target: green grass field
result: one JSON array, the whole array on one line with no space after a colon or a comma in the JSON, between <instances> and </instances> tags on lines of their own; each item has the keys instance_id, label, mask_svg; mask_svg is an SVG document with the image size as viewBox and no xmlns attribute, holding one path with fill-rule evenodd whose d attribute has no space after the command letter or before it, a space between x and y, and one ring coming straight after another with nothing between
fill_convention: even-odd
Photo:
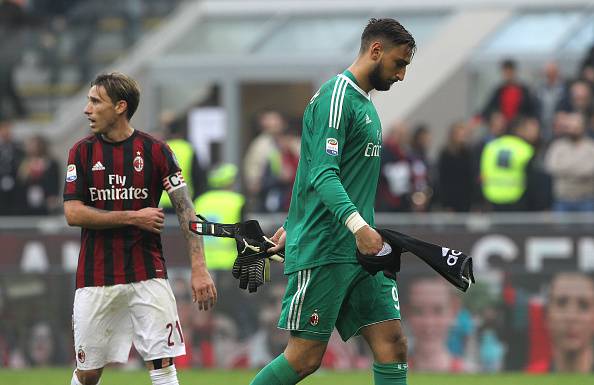
<instances>
[{"instance_id":1,"label":"green grass field","mask_svg":"<svg viewBox=\"0 0 594 385\"><path fill-rule=\"evenodd\" d=\"M409 378L408 385L590 385L594 384L594 375L536 375L514 374L477 375L425 374L412 374ZM69 385L72 371L68 369L4 370L0 370L0 384L5 385ZM255 373L254 371L219 371L188 370L179 372L180 384L185 385L234 385L248 384ZM373 385L371 374L364 372L334 372L320 371L299 384L306 385ZM106 370L101 381L101 385L150 385L148 373L140 371L130 371Z\"/></svg>"}]
</instances>

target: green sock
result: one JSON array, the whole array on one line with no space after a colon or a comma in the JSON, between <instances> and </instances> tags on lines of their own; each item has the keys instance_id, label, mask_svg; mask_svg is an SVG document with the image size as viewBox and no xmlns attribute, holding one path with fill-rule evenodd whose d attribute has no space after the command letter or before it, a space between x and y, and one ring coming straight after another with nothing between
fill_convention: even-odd
<instances>
[{"instance_id":1,"label":"green sock","mask_svg":"<svg viewBox=\"0 0 594 385\"><path fill-rule=\"evenodd\" d=\"M281 354L261 370L252 381L249 385L293 385L300 381L299 376L291 366L283 354Z\"/></svg>"},{"instance_id":2,"label":"green sock","mask_svg":"<svg viewBox=\"0 0 594 385\"><path fill-rule=\"evenodd\" d=\"M389 363L387 364L373 363L374 383L376 385L407 385L407 375L408 367L407 363Z\"/></svg>"}]
</instances>

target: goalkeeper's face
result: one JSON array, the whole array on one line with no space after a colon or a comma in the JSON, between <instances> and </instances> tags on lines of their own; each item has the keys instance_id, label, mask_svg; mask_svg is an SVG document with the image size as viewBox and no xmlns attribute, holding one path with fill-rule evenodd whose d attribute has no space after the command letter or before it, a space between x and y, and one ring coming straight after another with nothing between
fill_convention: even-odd
<instances>
[{"instance_id":1,"label":"goalkeeper's face","mask_svg":"<svg viewBox=\"0 0 594 385\"><path fill-rule=\"evenodd\" d=\"M399 81L403 81L406 73L406 67L410 64L411 58L411 53L409 47L406 45L395 46L395 47L385 43L381 52L377 57L375 65L369 75L369 81L373 88L379 91L385 91L389 90L392 84Z\"/></svg>"}]
</instances>

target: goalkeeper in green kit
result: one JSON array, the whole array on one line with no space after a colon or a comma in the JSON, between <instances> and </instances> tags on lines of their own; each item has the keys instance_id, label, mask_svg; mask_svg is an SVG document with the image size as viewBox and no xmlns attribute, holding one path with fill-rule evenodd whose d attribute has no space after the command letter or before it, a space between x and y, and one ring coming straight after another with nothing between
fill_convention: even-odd
<instances>
[{"instance_id":1,"label":"goalkeeper in green kit","mask_svg":"<svg viewBox=\"0 0 594 385\"><path fill-rule=\"evenodd\" d=\"M400 321L400 308L396 283L382 274L370 275L357 263L356 250L367 255L378 254L382 248L382 238L374 229L374 204L380 168L382 131L379 117L369 95L370 90L387 91L395 81L403 81L417 44L410 33L397 21L388 18L370 20L362 34L359 55L348 69L326 82L312 97L304 112L301 154L287 220L271 239L279 245L269 251L277 251L285 247L285 272L288 276L288 285L283 299L279 327L290 331L290 337L285 351L261 370L253 380L251 385L286 385L295 384L318 369L334 326L345 341L360 334L370 346L374 357L373 372L376 385L392 384L405 385L407 376L407 345Z\"/></svg>"}]
</instances>

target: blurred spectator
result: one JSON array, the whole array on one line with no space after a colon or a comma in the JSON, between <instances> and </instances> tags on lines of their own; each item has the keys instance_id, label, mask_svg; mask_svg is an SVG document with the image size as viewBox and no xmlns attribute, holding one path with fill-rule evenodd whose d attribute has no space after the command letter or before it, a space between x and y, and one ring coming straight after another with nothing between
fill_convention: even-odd
<instances>
[{"instance_id":1,"label":"blurred spectator","mask_svg":"<svg viewBox=\"0 0 594 385\"><path fill-rule=\"evenodd\" d=\"M408 360L410 366L416 371L460 372L465 370L465 365L461 358L453 356L448 350L447 345L448 333L454 322L457 309L452 306L452 294L449 284L440 277L426 277L424 278L416 278L409 286L409 308L406 312L412 337L412 350Z\"/></svg>"},{"instance_id":2,"label":"blurred spectator","mask_svg":"<svg viewBox=\"0 0 594 385\"><path fill-rule=\"evenodd\" d=\"M0 3L0 38L0 120L4 119L12 116L4 112L5 103L10 103L13 111L12 117L25 117L26 111L23 102L16 88L14 76L14 70L20 61L24 42L25 27L28 22L28 17L23 8L24 0L5 0Z\"/></svg>"},{"instance_id":3,"label":"blurred spectator","mask_svg":"<svg viewBox=\"0 0 594 385\"><path fill-rule=\"evenodd\" d=\"M584 58L581 64L579 78L587 82L590 86L594 93L594 44L590 49L588 53Z\"/></svg>"},{"instance_id":4,"label":"blurred spectator","mask_svg":"<svg viewBox=\"0 0 594 385\"><path fill-rule=\"evenodd\" d=\"M585 134L585 117L579 113L571 113L564 117L564 136L554 140L546 153L546 167L553 179L554 194L554 210L559 211L594 211L594 140Z\"/></svg>"},{"instance_id":5,"label":"blurred spectator","mask_svg":"<svg viewBox=\"0 0 594 385\"><path fill-rule=\"evenodd\" d=\"M502 365L502 360L504 353L504 349L503 344L499 340L494 330L492 329L484 329L480 335L479 347L479 358L482 370L486 372L500 372Z\"/></svg>"},{"instance_id":6,"label":"blurred spectator","mask_svg":"<svg viewBox=\"0 0 594 385\"><path fill-rule=\"evenodd\" d=\"M221 223L236 223L242 221L245 202L245 197L240 193L233 191L236 184L237 175L238 171L236 166L232 164L224 164L214 168L209 173L208 180L208 184L211 189L198 197L194 202L196 212L202 215L209 221ZM237 252L235 239L231 239L215 237L204 237L204 242L206 261L209 269L231 270L233 266Z\"/></svg>"},{"instance_id":7,"label":"blurred spectator","mask_svg":"<svg viewBox=\"0 0 594 385\"><path fill-rule=\"evenodd\" d=\"M31 366L38 367L45 367L56 363L56 357L52 332L49 324L45 322L41 322L35 325L34 325L31 331L28 349L29 358L31 362Z\"/></svg>"},{"instance_id":8,"label":"blurred spectator","mask_svg":"<svg viewBox=\"0 0 594 385\"><path fill-rule=\"evenodd\" d=\"M557 108L558 111L567 112L575 112L583 114L588 122L593 113L592 89L586 81L582 80L575 81L570 87L568 95L563 99L560 102Z\"/></svg>"},{"instance_id":9,"label":"blurred spectator","mask_svg":"<svg viewBox=\"0 0 594 385\"><path fill-rule=\"evenodd\" d=\"M540 201L536 198L540 194L539 187L539 175L535 162L535 148L539 135L538 124L532 119L522 118L512 123L510 133L493 140L486 145L481 155L480 170L482 189L484 197L494 211L522 211L534 209L534 204Z\"/></svg>"},{"instance_id":10,"label":"blurred spectator","mask_svg":"<svg viewBox=\"0 0 594 385\"><path fill-rule=\"evenodd\" d=\"M486 144L499 137L507 133L508 124L505 118L502 113L498 111L493 111L490 115L483 130L485 130L484 134L482 134L474 146L473 152L476 156L477 164L480 159L480 156ZM479 166L477 165L477 171Z\"/></svg>"},{"instance_id":11,"label":"blurred spectator","mask_svg":"<svg viewBox=\"0 0 594 385\"><path fill-rule=\"evenodd\" d=\"M547 371L564 372L594 373L594 282L591 277L579 272L572 273L560 273L553 278L550 286L546 313L548 328L552 341L552 360Z\"/></svg>"},{"instance_id":12,"label":"blurred spectator","mask_svg":"<svg viewBox=\"0 0 594 385\"><path fill-rule=\"evenodd\" d=\"M543 69L543 82L537 86L536 94L539 104L539 116L541 124L541 137L546 144L553 138L553 125L556 108L563 96L566 89L565 83L559 74L559 70L558 65L554 62L547 62Z\"/></svg>"},{"instance_id":13,"label":"blurred spectator","mask_svg":"<svg viewBox=\"0 0 594 385\"><path fill-rule=\"evenodd\" d=\"M381 158L381 167L376 202L376 211L395 212L406 212L411 210L411 198L413 181L413 177L411 167L411 161L406 150L406 146L408 139L408 126L403 122L398 122L389 127L382 145Z\"/></svg>"},{"instance_id":14,"label":"blurred spectator","mask_svg":"<svg viewBox=\"0 0 594 385\"><path fill-rule=\"evenodd\" d=\"M199 163L198 158L191 143L186 138L185 130L180 121L166 112L161 115L162 125L166 131L165 135L166 139L165 141L174 154L182 171L182 175L187 185L188 191L191 199L194 199L205 190L205 185L206 176L204 171ZM167 212L174 212L171 201L167 192L163 191L159 204Z\"/></svg>"},{"instance_id":15,"label":"blurred spectator","mask_svg":"<svg viewBox=\"0 0 594 385\"><path fill-rule=\"evenodd\" d=\"M17 174L20 165L23 158L23 152L18 144L13 140L11 131L12 127L12 123L8 121L0 121L0 215L13 215L23 212L20 202Z\"/></svg>"},{"instance_id":16,"label":"blurred spectator","mask_svg":"<svg viewBox=\"0 0 594 385\"><path fill-rule=\"evenodd\" d=\"M480 127L486 131L475 143L472 148L472 158L473 178L474 180L472 201L475 206L480 209L486 203L481 192L480 173L480 162L482 153L486 144L506 133L508 125L502 113L498 111L493 111L486 122L486 127ZM477 125L477 119L472 119L469 124L469 128L475 128Z\"/></svg>"},{"instance_id":17,"label":"blurred spectator","mask_svg":"<svg viewBox=\"0 0 594 385\"><path fill-rule=\"evenodd\" d=\"M216 368L230 369L240 367L246 367L243 363L246 356L245 349L239 342L238 337L239 333L238 331L239 327L234 320L225 314L218 313L213 316L213 337L212 337L215 361Z\"/></svg>"},{"instance_id":18,"label":"blurred spectator","mask_svg":"<svg viewBox=\"0 0 594 385\"><path fill-rule=\"evenodd\" d=\"M277 138L285 132L287 128L287 122L280 112L273 110L267 110L260 113L257 118L257 127L260 132L253 140L250 144L246 152L243 163L244 168L243 173L249 201L249 205L252 210L261 211L264 209L262 179L268 167L272 172L280 172L281 157L277 141Z\"/></svg>"},{"instance_id":19,"label":"blurred spectator","mask_svg":"<svg viewBox=\"0 0 594 385\"><path fill-rule=\"evenodd\" d=\"M59 193L60 181L58 166L57 161L49 154L47 141L43 136L36 135L25 141L25 156L18 170L18 179L23 191L23 195L21 198L25 200L25 209L21 214L38 215L45 215L54 212L60 208L62 201Z\"/></svg>"},{"instance_id":20,"label":"blurred spectator","mask_svg":"<svg viewBox=\"0 0 594 385\"><path fill-rule=\"evenodd\" d=\"M453 124L450 128L448 140L446 144L441 151L438 162L438 178L439 182L438 193L441 203L442 208L448 211L461 212L468 212L471 207L474 185L475 187L475 174L473 168L473 155L468 143L468 127L464 122L460 121Z\"/></svg>"},{"instance_id":21,"label":"blurred spectator","mask_svg":"<svg viewBox=\"0 0 594 385\"><path fill-rule=\"evenodd\" d=\"M501 63L501 67L502 82L495 88L481 114L484 119L488 119L494 111L498 111L502 113L508 123L520 116L531 117L536 115L536 111L534 99L528 87L517 79L517 63L511 59L506 59Z\"/></svg>"},{"instance_id":22,"label":"blurred spectator","mask_svg":"<svg viewBox=\"0 0 594 385\"><path fill-rule=\"evenodd\" d=\"M447 346L449 351L456 360L465 360L467 356L472 355L473 343L473 337L476 331L475 322L473 316L469 310L463 307L459 296L451 295L452 301L450 304L457 313L453 323L448 332ZM468 368L469 370L471 366L469 362Z\"/></svg>"},{"instance_id":23,"label":"blurred spectator","mask_svg":"<svg viewBox=\"0 0 594 385\"><path fill-rule=\"evenodd\" d=\"M416 128L412 136L410 147L410 155L413 186L412 187L413 192L411 197L412 209L418 212L428 211L430 207L433 194L432 181L432 167L428 158L428 154L431 143L431 132L426 125L420 123Z\"/></svg>"},{"instance_id":24,"label":"blurred spectator","mask_svg":"<svg viewBox=\"0 0 594 385\"><path fill-rule=\"evenodd\" d=\"M262 190L261 196L264 204L264 210L268 212L288 211L290 203L293 185L299 161L300 145L300 138L291 132L287 132L280 135L276 138L276 142L278 149L278 153L274 153L269 156L267 165L261 182Z\"/></svg>"},{"instance_id":25,"label":"blurred spectator","mask_svg":"<svg viewBox=\"0 0 594 385\"><path fill-rule=\"evenodd\" d=\"M531 142L534 148L534 156L531 162L531 171L528 175L530 178L527 185L531 188L527 190L527 209L532 211L545 210L549 210L552 205L552 179L546 168L545 164L546 146L541 139L540 130L540 124L538 119L534 118L526 119L525 123L528 127L528 131L536 133L536 137Z\"/></svg>"}]
</instances>

